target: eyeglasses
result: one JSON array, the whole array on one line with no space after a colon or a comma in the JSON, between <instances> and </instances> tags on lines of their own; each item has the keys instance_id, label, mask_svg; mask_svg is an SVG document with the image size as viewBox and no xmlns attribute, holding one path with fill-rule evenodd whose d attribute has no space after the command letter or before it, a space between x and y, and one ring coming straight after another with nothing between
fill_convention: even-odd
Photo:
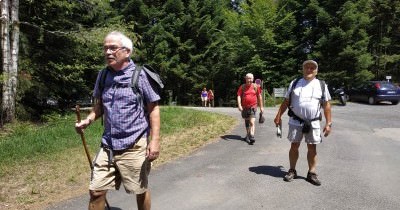
<instances>
[{"instance_id":1,"label":"eyeglasses","mask_svg":"<svg viewBox=\"0 0 400 210\"><path fill-rule=\"evenodd\" d=\"M125 49L125 47L119 47L115 45L110 45L112 46L103 46L103 50L104 52L108 52L109 49L112 53L114 53L122 49Z\"/></svg>"}]
</instances>

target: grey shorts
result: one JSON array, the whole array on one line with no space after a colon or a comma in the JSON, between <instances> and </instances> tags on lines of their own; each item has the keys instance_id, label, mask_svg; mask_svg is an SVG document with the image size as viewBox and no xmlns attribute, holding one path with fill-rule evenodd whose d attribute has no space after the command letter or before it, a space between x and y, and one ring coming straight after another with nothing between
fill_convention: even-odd
<instances>
[{"instance_id":1,"label":"grey shorts","mask_svg":"<svg viewBox=\"0 0 400 210\"><path fill-rule=\"evenodd\" d=\"M304 137L306 143L309 144L318 144L322 142L321 132L321 128L311 128L309 132L307 133L303 133L302 130L302 126L298 126L289 124L288 139L290 142L295 143L300 143Z\"/></svg>"},{"instance_id":2,"label":"grey shorts","mask_svg":"<svg viewBox=\"0 0 400 210\"><path fill-rule=\"evenodd\" d=\"M256 117L256 113L257 109L255 108L243 108L242 113L241 111L242 118L246 119L249 118L254 118Z\"/></svg>"}]
</instances>

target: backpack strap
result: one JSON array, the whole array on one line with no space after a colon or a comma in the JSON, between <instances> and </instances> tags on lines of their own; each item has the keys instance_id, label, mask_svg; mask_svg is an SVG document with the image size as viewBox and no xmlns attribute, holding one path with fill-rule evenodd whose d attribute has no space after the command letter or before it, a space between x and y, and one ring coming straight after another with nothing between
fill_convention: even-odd
<instances>
[{"instance_id":1,"label":"backpack strap","mask_svg":"<svg viewBox=\"0 0 400 210\"><path fill-rule=\"evenodd\" d=\"M102 98L102 95L105 88L105 83L107 75L109 71L108 67L107 67L103 69L102 69L100 73L100 78L98 86L101 94L99 99L101 102ZM101 125L103 125L104 119L102 114L101 117ZM102 107L101 107L102 109L104 108ZM104 112L103 109L102 112Z\"/></svg>"},{"instance_id":2,"label":"backpack strap","mask_svg":"<svg viewBox=\"0 0 400 210\"><path fill-rule=\"evenodd\" d=\"M291 99L294 89L296 86L298 82L301 78L300 76L299 78L297 78L293 81L290 92L289 97L289 109L291 106Z\"/></svg>"},{"instance_id":3,"label":"backpack strap","mask_svg":"<svg viewBox=\"0 0 400 210\"><path fill-rule=\"evenodd\" d=\"M143 97L140 91L139 90L138 82L139 80L139 76L143 67L144 66L136 66L135 71L133 73L131 80L131 87L134 93L137 97L138 102L140 105L140 107L143 107Z\"/></svg>"},{"instance_id":4,"label":"backpack strap","mask_svg":"<svg viewBox=\"0 0 400 210\"><path fill-rule=\"evenodd\" d=\"M321 88L322 94L321 100L321 104L326 100L325 89L326 84L324 80L319 80Z\"/></svg>"},{"instance_id":5,"label":"backpack strap","mask_svg":"<svg viewBox=\"0 0 400 210\"><path fill-rule=\"evenodd\" d=\"M100 77L99 84L98 83L100 92L102 94L104 90L105 86L105 82L107 75L109 71L108 67L107 67L103 69L102 69L100 73Z\"/></svg>"},{"instance_id":6,"label":"backpack strap","mask_svg":"<svg viewBox=\"0 0 400 210\"><path fill-rule=\"evenodd\" d=\"M258 90L258 86L254 83L252 83L252 85L255 91L257 97L258 93L259 95Z\"/></svg>"}]
</instances>

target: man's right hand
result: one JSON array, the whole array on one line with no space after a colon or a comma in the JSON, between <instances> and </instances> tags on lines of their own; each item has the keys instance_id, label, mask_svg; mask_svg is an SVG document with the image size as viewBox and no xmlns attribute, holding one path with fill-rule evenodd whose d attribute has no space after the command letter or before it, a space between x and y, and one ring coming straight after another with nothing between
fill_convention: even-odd
<instances>
[{"instance_id":1,"label":"man's right hand","mask_svg":"<svg viewBox=\"0 0 400 210\"><path fill-rule=\"evenodd\" d=\"M88 127L91 123L90 119L86 119L84 120L80 121L82 122L76 122L75 127L75 129L77 133L82 134L84 129Z\"/></svg>"},{"instance_id":2,"label":"man's right hand","mask_svg":"<svg viewBox=\"0 0 400 210\"><path fill-rule=\"evenodd\" d=\"M281 118L277 116L276 118L275 116L274 122L276 126L277 126L281 125L282 121L282 119Z\"/></svg>"}]
</instances>

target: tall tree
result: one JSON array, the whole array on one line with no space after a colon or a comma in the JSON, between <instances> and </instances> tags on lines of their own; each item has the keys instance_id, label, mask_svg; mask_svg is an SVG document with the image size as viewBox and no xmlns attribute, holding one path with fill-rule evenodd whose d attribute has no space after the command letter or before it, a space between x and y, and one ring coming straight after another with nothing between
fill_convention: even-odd
<instances>
[{"instance_id":1,"label":"tall tree","mask_svg":"<svg viewBox=\"0 0 400 210\"><path fill-rule=\"evenodd\" d=\"M282 85L286 85L289 80L291 75L297 74L296 62L293 60L296 43L294 28L296 22L292 12L281 6L274 1L256 0L250 1L240 1L238 5L235 5L234 10L226 11L226 18L227 22L225 29L227 36L231 45L231 49L234 53L234 58L230 57L235 63L232 67L234 70L233 74L238 76L239 84L241 81L246 72L252 72L256 78L263 79L267 85L266 89L271 92L272 86L275 87ZM239 12L236 8L240 8Z\"/></svg>"},{"instance_id":2,"label":"tall tree","mask_svg":"<svg viewBox=\"0 0 400 210\"><path fill-rule=\"evenodd\" d=\"M4 123L12 122L15 118L16 97L17 87L18 61L19 35L19 23L18 16L19 4L19 0L1 0L1 30L2 44L1 42L2 50L2 66L3 78L2 97L1 120L1 125Z\"/></svg>"},{"instance_id":3,"label":"tall tree","mask_svg":"<svg viewBox=\"0 0 400 210\"><path fill-rule=\"evenodd\" d=\"M23 110L27 116L37 119L54 109L65 111L74 104L76 100L89 97L97 73L103 66L103 60L101 47L104 35L111 30L126 28L122 27L116 12L111 9L108 2L101 0L84 0L80 1L58 0L46 1L32 0L21 2L21 46L20 69L28 79L23 80L25 89L19 92L19 102L24 105ZM48 100L56 101L57 106L49 106Z\"/></svg>"},{"instance_id":4,"label":"tall tree","mask_svg":"<svg viewBox=\"0 0 400 210\"><path fill-rule=\"evenodd\" d=\"M135 31L142 36L141 42L137 44L138 61L141 62L151 63L161 71L161 75L167 80L166 89L172 91L174 100L177 99L179 104L192 104L197 102L199 91L205 86L212 88L213 84L216 60L211 60L211 58L215 59L216 53L221 51L215 49L220 47L215 44L220 40L218 33L222 28L221 8L228 3L221 0L206 0L202 1L194 0L177 0L157 1L132 0L128 1L118 1L116 6L121 9L121 13L126 17L124 21L128 24L135 23Z\"/></svg>"},{"instance_id":5,"label":"tall tree","mask_svg":"<svg viewBox=\"0 0 400 210\"><path fill-rule=\"evenodd\" d=\"M373 0L372 7L373 11L370 16L373 18L372 25L368 33L371 37L370 50L374 60L373 68L372 69L377 79L385 79L385 76L392 76L395 81L399 81L400 79L400 30L400 0Z\"/></svg>"},{"instance_id":6,"label":"tall tree","mask_svg":"<svg viewBox=\"0 0 400 210\"><path fill-rule=\"evenodd\" d=\"M322 74L333 86L348 85L356 81L370 80L373 76L369 70L372 63L372 58L368 49L370 38L367 32L371 22L370 14L371 12L371 0L350 1L343 2L343 5L338 5L336 1L328 1L323 5L319 5L320 10L316 14L317 20L327 20L322 23L327 30L321 32L315 46L315 51L311 54L320 60ZM321 8L328 8L326 10Z\"/></svg>"}]
</instances>

